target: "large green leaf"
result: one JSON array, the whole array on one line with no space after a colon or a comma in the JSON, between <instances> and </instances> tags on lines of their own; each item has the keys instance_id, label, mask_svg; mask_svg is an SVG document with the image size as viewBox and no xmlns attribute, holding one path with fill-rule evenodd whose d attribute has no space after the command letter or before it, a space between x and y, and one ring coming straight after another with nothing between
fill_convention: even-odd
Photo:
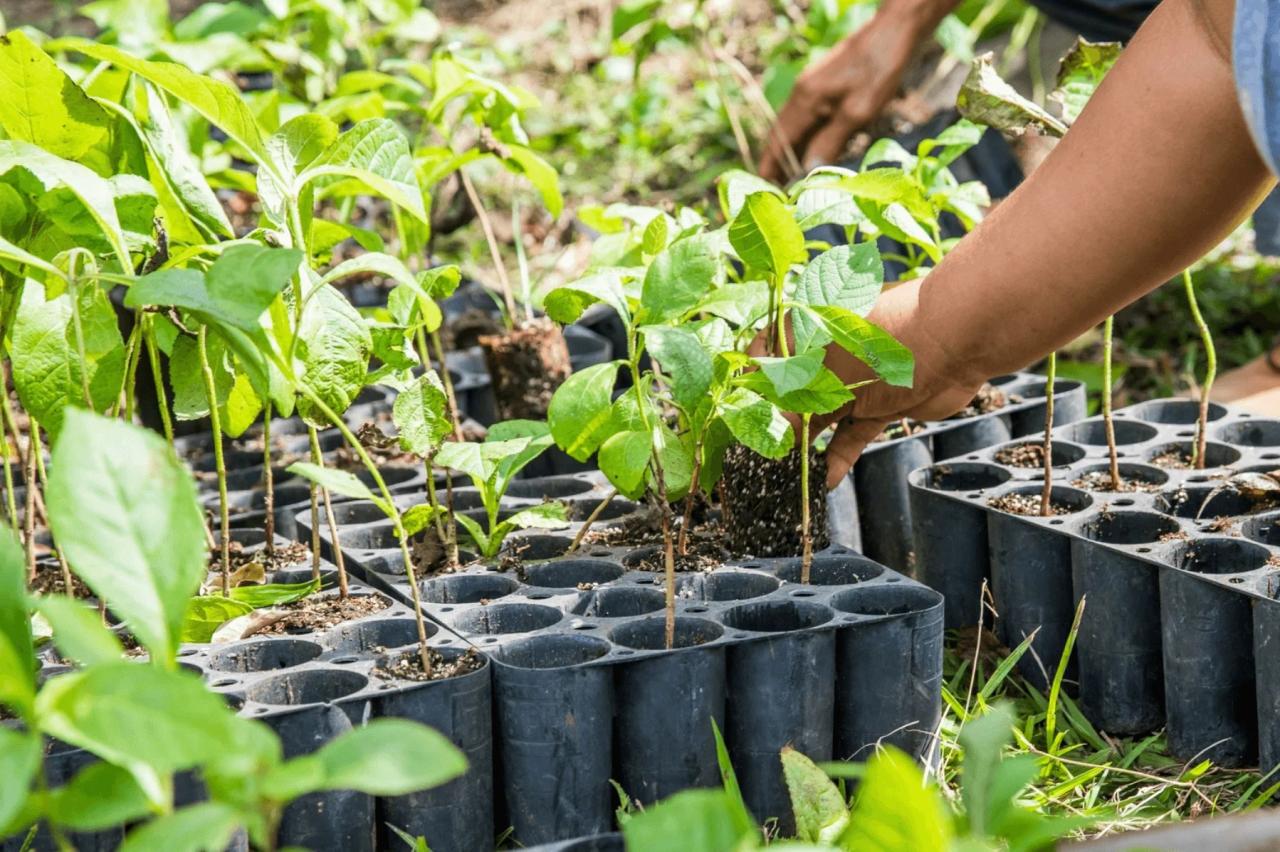
<instances>
[{"instance_id":1,"label":"large green leaf","mask_svg":"<svg viewBox=\"0 0 1280 852\"><path fill-rule=\"evenodd\" d=\"M217 852L226 848L241 820L238 811L229 805L216 802L207 802L182 808L148 822L130 833L120 848L120 852Z\"/></svg>"},{"instance_id":2,"label":"large green leaf","mask_svg":"<svg viewBox=\"0 0 1280 852\"><path fill-rule=\"evenodd\" d=\"M533 186L541 197L544 205L553 218L558 218L563 210L563 199L559 186L558 176L554 168L531 149L520 145L507 145L508 161L514 163Z\"/></svg>"},{"instance_id":3,"label":"large green leaf","mask_svg":"<svg viewBox=\"0 0 1280 852\"><path fill-rule=\"evenodd\" d=\"M63 429L55 445L46 498L50 525L64 555L85 583L119 616L155 659L172 666L189 597L196 592L207 568L203 521L193 481L163 439L151 431L69 407Z\"/></svg>"},{"instance_id":4,"label":"large green leaf","mask_svg":"<svg viewBox=\"0 0 1280 852\"><path fill-rule=\"evenodd\" d=\"M916 850L920 852L946 852L951 841L952 829L944 811L941 797L927 784L921 771L907 755L891 746L886 746L875 754L867 764L849 822L840 839L841 848L855 850Z\"/></svg>"},{"instance_id":5,"label":"large green leaf","mask_svg":"<svg viewBox=\"0 0 1280 852\"><path fill-rule=\"evenodd\" d=\"M301 381L336 414L341 416L364 387L373 341L368 327L356 309L332 286L325 284L307 302L298 332L297 355L302 365ZM323 412L306 397L299 399L298 411L310 423L321 427L330 425Z\"/></svg>"},{"instance_id":6,"label":"large green leaf","mask_svg":"<svg viewBox=\"0 0 1280 852\"><path fill-rule=\"evenodd\" d=\"M221 429L230 437L239 437L255 422L264 406L246 373L237 370L232 354L222 338L211 334L207 337L206 350L214 380L215 399L218 409ZM208 392L199 355L198 342L187 334L176 339L171 348L169 367L173 394L172 404L175 417L180 420L195 420L208 417L210 412Z\"/></svg>"},{"instance_id":7,"label":"large green leaf","mask_svg":"<svg viewBox=\"0 0 1280 852\"><path fill-rule=\"evenodd\" d=\"M753 174L739 169L730 169L717 177L717 191L722 213L726 220L732 220L738 215L749 196L761 192L775 195L781 200L784 196L783 192L768 181Z\"/></svg>"},{"instance_id":8,"label":"large green leaf","mask_svg":"<svg viewBox=\"0 0 1280 852\"><path fill-rule=\"evenodd\" d=\"M837 840L850 820L842 793L822 770L803 754L791 748L784 748L781 753L783 772L792 805L798 840L830 844Z\"/></svg>"},{"instance_id":9,"label":"large green leaf","mask_svg":"<svg viewBox=\"0 0 1280 852\"><path fill-rule=\"evenodd\" d=\"M327 790L354 790L377 796L396 796L431 788L457 777L467 770L467 762L462 753L437 731L420 724L403 719L381 718L346 733L312 754L289 761L264 779L265 793L278 799L288 800L304 793Z\"/></svg>"},{"instance_id":10,"label":"large green leaf","mask_svg":"<svg viewBox=\"0 0 1280 852\"><path fill-rule=\"evenodd\" d=\"M914 357L910 351L887 332L849 310L834 305L813 307L804 306L804 310L816 319L836 343L872 368L887 384L903 387L911 387L914 374Z\"/></svg>"},{"instance_id":11,"label":"large green leaf","mask_svg":"<svg viewBox=\"0 0 1280 852\"><path fill-rule=\"evenodd\" d=\"M0 786L0 828L4 826L17 815L26 801L37 772L41 770L41 760L43 753L41 737L35 733L12 730L6 727L0 727L0 777L5 781Z\"/></svg>"},{"instance_id":12,"label":"large green leaf","mask_svg":"<svg viewBox=\"0 0 1280 852\"><path fill-rule=\"evenodd\" d=\"M751 849L756 829L734 805L723 790L699 789L680 792L651 808L632 816L622 826L627 848L639 850L680 850L684 852L728 852L732 850Z\"/></svg>"},{"instance_id":13,"label":"large green leaf","mask_svg":"<svg viewBox=\"0 0 1280 852\"><path fill-rule=\"evenodd\" d=\"M0 36L0 85L7 93L0 101L0 124L11 138L34 143L55 156L76 160L105 137L110 127L110 116L62 71L53 60L19 29Z\"/></svg>"},{"instance_id":14,"label":"large green leaf","mask_svg":"<svg viewBox=\"0 0 1280 852\"><path fill-rule=\"evenodd\" d=\"M636 319L652 323L678 318L697 305L711 287L717 271L716 261L706 241L698 238L685 238L674 243L655 257L644 277L641 299L642 317Z\"/></svg>"},{"instance_id":15,"label":"large green leaf","mask_svg":"<svg viewBox=\"0 0 1280 852\"><path fill-rule=\"evenodd\" d=\"M794 381L800 378L799 374L788 376L775 374L775 381L763 371L745 374L736 380L740 386L759 394L771 403L785 411L797 414L827 414L835 411L853 400L854 395L834 373L818 362L815 370L802 385ZM785 393L778 389L784 386L789 388ZM810 350L817 355L822 350ZM795 359L777 359L790 361Z\"/></svg>"},{"instance_id":16,"label":"large green leaf","mask_svg":"<svg viewBox=\"0 0 1280 852\"><path fill-rule=\"evenodd\" d=\"M692 411L706 396L712 381L712 363L709 355L695 334L683 328L664 326L644 326L641 330L644 336L646 349L657 362L668 379L672 394L678 404L686 411Z\"/></svg>"},{"instance_id":17,"label":"large green leaf","mask_svg":"<svg viewBox=\"0 0 1280 852\"><path fill-rule=\"evenodd\" d=\"M713 290L709 296L698 305L700 311L722 318L740 328L753 324L767 313L769 303L770 289L767 283L762 281L750 281L741 283L727 283Z\"/></svg>"},{"instance_id":18,"label":"large green leaf","mask_svg":"<svg viewBox=\"0 0 1280 852\"><path fill-rule=\"evenodd\" d=\"M359 123L344 133L298 177L298 188L314 182L324 183L336 179L347 178L356 180L403 208L422 221L428 221L423 198L418 182L408 141L399 126L387 119L370 119Z\"/></svg>"},{"instance_id":19,"label":"large green leaf","mask_svg":"<svg viewBox=\"0 0 1280 852\"><path fill-rule=\"evenodd\" d=\"M785 203L772 192L755 192L747 197L741 209L730 224L728 234L729 241L740 258L748 267L769 272L776 276L784 275L793 264L803 263L807 258L804 236Z\"/></svg>"},{"instance_id":20,"label":"large green leaf","mask_svg":"<svg viewBox=\"0 0 1280 852\"><path fill-rule=\"evenodd\" d=\"M777 459L784 457L790 452L795 443L793 430L778 408L755 392L740 387L729 394L722 407L722 418L735 438L741 443L762 456Z\"/></svg>"},{"instance_id":21,"label":"large green leaf","mask_svg":"<svg viewBox=\"0 0 1280 852\"><path fill-rule=\"evenodd\" d=\"M399 431L399 443L402 449L425 458L433 453L452 431L452 422L449 414L447 394L438 374L428 367L412 384L398 395L393 404L393 420Z\"/></svg>"},{"instance_id":22,"label":"large green leaf","mask_svg":"<svg viewBox=\"0 0 1280 852\"><path fill-rule=\"evenodd\" d=\"M52 791L48 804L48 812L52 821L63 827L78 831L100 831L141 819L149 814L151 806L145 794L127 770L109 763L95 762L84 767L66 784Z\"/></svg>"},{"instance_id":23,"label":"large green leaf","mask_svg":"<svg viewBox=\"0 0 1280 852\"><path fill-rule=\"evenodd\" d=\"M0 703L10 706L25 716L29 713L35 694L35 674L37 666L34 654L29 614L27 610L25 554L12 529L0 529Z\"/></svg>"},{"instance_id":24,"label":"large green leaf","mask_svg":"<svg viewBox=\"0 0 1280 852\"><path fill-rule=\"evenodd\" d=\"M623 431L613 435L600 446L598 458L600 469L619 492L630 499L637 499L644 494L647 469L654 452L652 437L648 431Z\"/></svg>"},{"instance_id":25,"label":"large green leaf","mask_svg":"<svg viewBox=\"0 0 1280 852\"><path fill-rule=\"evenodd\" d=\"M11 344L13 379L23 405L55 438L61 429L65 409L85 406L84 388L70 292L46 302L44 287L29 279L24 286L14 321ZM95 284L82 284L77 291L89 390L94 409L103 412L115 402L121 388L125 365L125 348L118 327L115 313L104 292Z\"/></svg>"},{"instance_id":26,"label":"large green leaf","mask_svg":"<svg viewBox=\"0 0 1280 852\"><path fill-rule=\"evenodd\" d=\"M111 183L83 165L56 156L33 144L18 140L0 140L0 177L16 170L21 171L19 186L43 204L50 215L75 215L77 211L66 211L58 200L58 191L65 191L78 200L111 247L117 262L123 270L131 270L129 250L116 207L115 191ZM57 203L59 207L47 208L49 203ZM26 176L31 177L29 182L20 179Z\"/></svg>"},{"instance_id":27,"label":"large green leaf","mask_svg":"<svg viewBox=\"0 0 1280 852\"><path fill-rule=\"evenodd\" d=\"M221 625L237 617L253 612L254 606L229 598L218 596L197 596L190 600L186 616L182 628L181 641L191 643L208 643Z\"/></svg>"},{"instance_id":28,"label":"large green leaf","mask_svg":"<svg viewBox=\"0 0 1280 852\"><path fill-rule=\"evenodd\" d=\"M883 287L883 263L876 245L869 242L848 246L837 246L813 259L806 267L800 279L794 299L812 306L837 305L864 317L874 305ZM803 312L792 313L797 352L824 345L831 340L822 328Z\"/></svg>"},{"instance_id":29,"label":"large green leaf","mask_svg":"<svg viewBox=\"0 0 1280 852\"><path fill-rule=\"evenodd\" d=\"M111 63L139 76L188 105L238 143L262 166L281 180L278 170L268 155L262 129L252 111L235 88L225 83L193 72L180 64L144 60L115 47L82 39L62 39L50 47L76 51L92 58Z\"/></svg>"},{"instance_id":30,"label":"large green leaf","mask_svg":"<svg viewBox=\"0 0 1280 852\"><path fill-rule=\"evenodd\" d=\"M124 652L119 640L103 625L101 617L96 609L83 601L60 595L53 595L36 598L36 608L49 624L53 632L53 641L63 656L85 665L120 661Z\"/></svg>"},{"instance_id":31,"label":"large green leaf","mask_svg":"<svg viewBox=\"0 0 1280 852\"><path fill-rule=\"evenodd\" d=\"M544 308L549 316L557 322L564 324L575 322L589 306L597 302L602 302L612 307L626 325L630 325L631 317L621 276L617 271L603 271L575 281L551 291L544 299Z\"/></svg>"},{"instance_id":32,"label":"large green leaf","mask_svg":"<svg viewBox=\"0 0 1280 852\"><path fill-rule=\"evenodd\" d=\"M376 495L356 476L351 472L334 468L319 466L309 462L296 462L287 468L288 472L302 477L329 491L356 499L368 500L373 502L389 514L386 502Z\"/></svg>"},{"instance_id":33,"label":"large green leaf","mask_svg":"<svg viewBox=\"0 0 1280 852\"><path fill-rule=\"evenodd\" d=\"M586 461L612 433L612 396L621 362L615 361L603 364L593 365L570 375L553 396L548 408L548 427L557 445L577 461Z\"/></svg>"}]
</instances>

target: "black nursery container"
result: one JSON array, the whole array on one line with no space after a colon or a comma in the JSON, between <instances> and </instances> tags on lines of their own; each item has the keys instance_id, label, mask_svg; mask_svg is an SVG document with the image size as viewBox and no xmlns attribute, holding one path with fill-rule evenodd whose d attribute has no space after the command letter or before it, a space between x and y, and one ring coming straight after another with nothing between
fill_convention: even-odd
<instances>
[{"instance_id":1,"label":"black nursery container","mask_svg":"<svg viewBox=\"0 0 1280 852\"><path fill-rule=\"evenodd\" d=\"M712 723L720 727L747 803L757 818L793 825L778 752L789 745L820 761L836 756L837 743L854 758L866 758L877 741L894 742L923 758L932 742L940 715L942 604L938 594L839 545L815 555L810 584L801 585L799 559L730 560L722 568L678 574L673 650L665 650L664 589L653 546L619 547L590 544L567 556L577 522L564 532L527 532L509 539L506 557L495 566L479 564L421 580L421 594L428 616L443 627L437 638L442 648L472 643L492 659L497 830L512 829L512 841L527 846L610 831L616 806L611 781L644 806L691 787L718 787L721 783ZM368 582L408 602L411 593L385 522L364 520L360 502L343 505L347 523L339 531L348 565ZM598 473L526 481L503 504L512 511L551 495L568 502L571 517L583 518L607 489ZM627 520L637 507L618 497L606 512L605 526ZM458 488L454 498L465 505L470 489Z\"/></svg>"},{"instance_id":2,"label":"black nursery container","mask_svg":"<svg viewBox=\"0 0 1280 852\"><path fill-rule=\"evenodd\" d=\"M1025 372L994 378L991 383L1009 400L1003 408L976 416L919 424L915 433L869 445L850 474L855 486L863 552L871 558L903 573L915 573L928 561L928 555L915 552L915 544L921 540L913 534L914 507L907 479L910 472L934 462L954 458L1015 438L1043 432L1045 425L1045 378ZM1054 424L1067 424L1086 417L1087 411L1084 385L1076 380L1056 380ZM958 615L948 615L948 625ZM974 619L974 611L964 617Z\"/></svg>"},{"instance_id":3,"label":"black nursery container","mask_svg":"<svg viewBox=\"0 0 1280 852\"><path fill-rule=\"evenodd\" d=\"M973 553L985 550L998 634L1009 646L1038 631L1019 668L1042 688L1055 672L1079 600L1084 600L1080 629L1065 682L1093 724L1112 734L1142 734L1165 725L1170 752L1182 760L1209 758L1225 766L1248 766L1257 758L1265 772L1280 763L1280 675L1273 647L1280 631L1280 501L1233 487L1229 479L1236 473L1261 473L1280 469L1280 422L1212 405L1204 469L1192 469L1178 458L1194 441L1197 404L1187 400L1158 400L1116 411L1115 428L1126 490L1110 492L1105 431L1098 417L1055 430L1054 515L1046 518L1006 512L1008 494L1037 495L1043 486L1041 468L1014 466L1010 443L912 473L913 500L933 514L916 528L926 536L949 516L985 514L985 536L977 529L954 540L986 545L948 549L923 541L920 552L933 554L943 575L949 558L959 562L955 577L967 577L964 589L947 589L977 604ZM943 488L950 467L991 469L990 483L972 490Z\"/></svg>"}]
</instances>

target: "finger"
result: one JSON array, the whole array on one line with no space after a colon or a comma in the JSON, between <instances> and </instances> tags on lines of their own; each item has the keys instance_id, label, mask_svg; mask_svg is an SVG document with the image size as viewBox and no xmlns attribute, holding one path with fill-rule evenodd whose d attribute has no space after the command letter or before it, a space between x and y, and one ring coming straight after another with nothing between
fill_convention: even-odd
<instances>
[{"instance_id":1,"label":"finger","mask_svg":"<svg viewBox=\"0 0 1280 852\"><path fill-rule=\"evenodd\" d=\"M826 486L829 490L836 487L849 472L857 459L869 443L875 439L883 430L888 421L872 420L842 421L826 450L827 472Z\"/></svg>"}]
</instances>

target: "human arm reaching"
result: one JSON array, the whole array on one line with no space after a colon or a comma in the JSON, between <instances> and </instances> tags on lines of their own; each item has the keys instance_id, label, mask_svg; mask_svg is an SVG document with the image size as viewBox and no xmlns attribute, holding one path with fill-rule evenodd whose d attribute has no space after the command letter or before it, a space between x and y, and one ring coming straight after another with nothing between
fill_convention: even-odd
<instances>
[{"instance_id":1,"label":"human arm reaching","mask_svg":"<svg viewBox=\"0 0 1280 852\"><path fill-rule=\"evenodd\" d=\"M924 279L901 284L885 292L870 317L913 350L917 364L914 388L900 389L878 384L863 388L852 405L814 424L814 434L836 420L839 425L828 451L828 485L835 485L883 426L899 418L940 419L962 408L987 378L1015 370L1058 348L1190 265L1239 225L1275 183L1248 130L1236 94L1229 49L1234 7L1232 0L1165 0L1139 31L1064 139L1033 174ZM870 377L867 367L833 346L826 361L847 382Z\"/></svg>"}]
</instances>

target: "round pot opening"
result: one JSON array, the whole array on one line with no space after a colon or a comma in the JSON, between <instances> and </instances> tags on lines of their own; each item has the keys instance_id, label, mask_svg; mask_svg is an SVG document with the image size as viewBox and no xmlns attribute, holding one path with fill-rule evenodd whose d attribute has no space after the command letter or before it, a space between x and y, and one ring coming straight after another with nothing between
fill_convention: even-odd
<instances>
[{"instance_id":1,"label":"round pot opening","mask_svg":"<svg viewBox=\"0 0 1280 852\"><path fill-rule=\"evenodd\" d=\"M1199 403L1194 400L1151 400L1126 409L1135 419L1151 423L1170 425L1185 425L1198 423L1199 414ZM1217 403L1209 403L1208 419L1212 421L1220 419L1226 415L1226 409Z\"/></svg>"},{"instance_id":2,"label":"round pot opening","mask_svg":"<svg viewBox=\"0 0 1280 852\"><path fill-rule=\"evenodd\" d=\"M562 620L562 613L557 609L543 605L520 603L509 603L474 607L454 617L454 625L461 631L477 634L496 635L531 632L554 624Z\"/></svg>"},{"instance_id":3,"label":"round pot opening","mask_svg":"<svg viewBox=\"0 0 1280 852\"><path fill-rule=\"evenodd\" d=\"M860 557L818 557L813 559L810 568L809 584L823 586L833 585L850 585L874 579L883 573L884 568L876 563ZM778 577L784 581L794 583L802 583L803 560L798 559L786 560L778 570Z\"/></svg>"},{"instance_id":4,"label":"round pot opening","mask_svg":"<svg viewBox=\"0 0 1280 852\"><path fill-rule=\"evenodd\" d=\"M546 588L579 588L583 586L592 586L616 580L622 576L625 570L622 564L610 560L585 558L559 560L525 566L525 580L529 585Z\"/></svg>"},{"instance_id":5,"label":"round pot opening","mask_svg":"<svg viewBox=\"0 0 1280 852\"><path fill-rule=\"evenodd\" d=\"M640 650L665 650L665 617L652 617L629 622L615 628L610 635L614 642L625 647ZM714 641L723 634L723 628L714 622L704 619L685 616L676 616L673 648L688 648Z\"/></svg>"},{"instance_id":6,"label":"round pot opening","mask_svg":"<svg viewBox=\"0 0 1280 852\"><path fill-rule=\"evenodd\" d=\"M233 644L215 651L209 655L209 667L215 671L240 673L259 672L290 668L314 659L322 653L321 645L308 641L295 639L267 639Z\"/></svg>"},{"instance_id":7,"label":"round pot opening","mask_svg":"<svg viewBox=\"0 0 1280 852\"><path fill-rule=\"evenodd\" d=\"M735 607L724 614L723 621L729 628L758 632L785 632L817 627L830 621L834 614L829 608L820 604L789 600L777 600L743 604Z\"/></svg>"},{"instance_id":8,"label":"round pot opening","mask_svg":"<svg viewBox=\"0 0 1280 852\"><path fill-rule=\"evenodd\" d=\"M644 615L661 610L665 604L665 595L661 589L632 586L619 586L600 589L593 592L581 610L575 609L576 614L602 618L620 618Z\"/></svg>"},{"instance_id":9,"label":"round pot opening","mask_svg":"<svg viewBox=\"0 0 1280 852\"><path fill-rule=\"evenodd\" d=\"M1118 420L1113 420L1116 445L1127 445L1139 443L1155 438L1158 433L1157 428L1149 424L1130 420ZM1101 419L1073 424L1064 430L1068 439L1089 446L1104 446L1108 445L1105 424Z\"/></svg>"},{"instance_id":10,"label":"round pot opening","mask_svg":"<svg viewBox=\"0 0 1280 852\"><path fill-rule=\"evenodd\" d=\"M549 634L528 638L510 645L501 651L500 661L508 666L531 669L549 669L584 664L605 656L610 651L610 644L603 639L573 634Z\"/></svg>"},{"instance_id":11,"label":"round pot opening","mask_svg":"<svg viewBox=\"0 0 1280 852\"><path fill-rule=\"evenodd\" d=\"M281 674L253 684L246 690L246 696L249 700L268 705L298 705L331 702L355 693L367 686L367 677L355 671L338 669L309 669Z\"/></svg>"},{"instance_id":12,"label":"round pot opening","mask_svg":"<svg viewBox=\"0 0 1280 852\"><path fill-rule=\"evenodd\" d=\"M760 572L743 570L722 569L709 573L700 573L678 577L678 594L698 600L715 602L745 600L763 596L777 590L782 583L778 577Z\"/></svg>"},{"instance_id":13,"label":"round pot opening","mask_svg":"<svg viewBox=\"0 0 1280 852\"><path fill-rule=\"evenodd\" d=\"M516 590L519 585L514 578L500 574L487 573L483 574L463 574L433 578L422 583L423 597L427 602L443 604L469 604L494 600L507 596Z\"/></svg>"},{"instance_id":14,"label":"round pot opening","mask_svg":"<svg viewBox=\"0 0 1280 852\"><path fill-rule=\"evenodd\" d=\"M841 612L857 615L874 616L884 616L925 612L941 605L942 595L931 589L919 586L896 584L875 584L838 592L833 598L832 605Z\"/></svg>"},{"instance_id":15,"label":"round pot opening","mask_svg":"<svg viewBox=\"0 0 1280 852\"><path fill-rule=\"evenodd\" d=\"M925 470L924 484L933 489L945 491L969 491L980 490L997 486L1011 478L1010 472L1003 468L990 464L964 462L966 463L945 463L932 466Z\"/></svg>"},{"instance_id":16,"label":"round pot opening","mask_svg":"<svg viewBox=\"0 0 1280 852\"><path fill-rule=\"evenodd\" d=\"M1229 538L1204 538L1185 543L1174 556L1174 564L1181 569L1195 573L1216 575L1244 573L1265 567L1271 555L1265 547L1253 542Z\"/></svg>"},{"instance_id":17,"label":"round pot opening","mask_svg":"<svg viewBox=\"0 0 1280 852\"><path fill-rule=\"evenodd\" d=\"M1091 540L1111 544L1147 544L1157 542L1161 537L1179 532L1181 528L1173 518L1156 513L1135 511L1120 512L1112 511L1095 518L1084 525L1082 532L1085 537Z\"/></svg>"},{"instance_id":18,"label":"round pot opening","mask_svg":"<svg viewBox=\"0 0 1280 852\"><path fill-rule=\"evenodd\" d=\"M347 653L361 653L376 648L397 648L415 644L418 640L416 621L412 618L375 618L336 626L322 639L331 650ZM428 638L435 635L439 628L428 620L425 625Z\"/></svg>"}]
</instances>

